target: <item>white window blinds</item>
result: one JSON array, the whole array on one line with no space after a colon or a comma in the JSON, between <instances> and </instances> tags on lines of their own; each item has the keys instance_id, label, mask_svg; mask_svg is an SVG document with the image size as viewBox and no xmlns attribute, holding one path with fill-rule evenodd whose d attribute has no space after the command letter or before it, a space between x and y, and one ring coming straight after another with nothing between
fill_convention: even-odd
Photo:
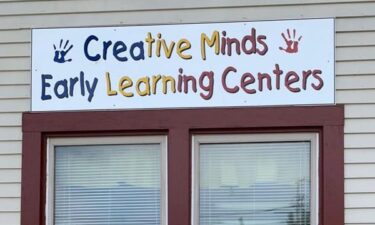
<instances>
[{"instance_id":1,"label":"white window blinds","mask_svg":"<svg viewBox=\"0 0 375 225\"><path fill-rule=\"evenodd\" d=\"M159 144L130 144L126 145L71 146L55 147L54 216L54 225L155 225L160 225L161 178L161 148Z\"/></svg>"},{"instance_id":2,"label":"white window blinds","mask_svg":"<svg viewBox=\"0 0 375 225\"><path fill-rule=\"evenodd\" d=\"M310 225L310 142L281 142L271 143L247 143L199 144L199 171L200 175L199 184L199 225Z\"/></svg>"}]
</instances>

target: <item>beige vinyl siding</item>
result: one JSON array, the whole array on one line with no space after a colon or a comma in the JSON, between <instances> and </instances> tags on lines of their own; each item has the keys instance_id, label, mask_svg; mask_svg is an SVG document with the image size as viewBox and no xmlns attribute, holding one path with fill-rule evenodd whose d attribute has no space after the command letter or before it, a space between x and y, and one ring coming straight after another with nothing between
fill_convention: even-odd
<instances>
[{"instance_id":1,"label":"beige vinyl siding","mask_svg":"<svg viewBox=\"0 0 375 225\"><path fill-rule=\"evenodd\" d=\"M19 212L0 212L0 224L20 224L20 217Z\"/></svg>"},{"instance_id":2,"label":"beige vinyl siding","mask_svg":"<svg viewBox=\"0 0 375 225\"><path fill-rule=\"evenodd\" d=\"M17 198L18 201L21 195L21 189L20 182L10 182L6 183L2 182L0 186L0 197L3 198ZM18 211L17 213L19 213Z\"/></svg>"},{"instance_id":3,"label":"beige vinyl siding","mask_svg":"<svg viewBox=\"0 0 375 225\"><path fill-rule=\"evenodd\" d=\"M346 225L364 225L375 224L375 1L345 0L256 0L252 1L244 0L218 0L204 1L196 0L186 1L158 0L154 1L138 0L71 0L49 1L20 1L0 0L0 224L20 225L21 151L22 142L21 121L22 112L30 110L30 100L31 60L30 56L31 36L30 28L51 27L71 27L127 25L211 22L269 20L332 17L336 17L336 102L345 105L345 214Z\"/></svg>"},{"instance_id":4,"label":"beige vinyl siding","mask_svg":"<svg viewBox=\"0 0 375 225\"><path fill-rule=\"evenodd\" d=\"M345 151L345 163L370 163L375 164L375 148L371 149L353 149L347 148Z\"/></svg>"}]
</instances>

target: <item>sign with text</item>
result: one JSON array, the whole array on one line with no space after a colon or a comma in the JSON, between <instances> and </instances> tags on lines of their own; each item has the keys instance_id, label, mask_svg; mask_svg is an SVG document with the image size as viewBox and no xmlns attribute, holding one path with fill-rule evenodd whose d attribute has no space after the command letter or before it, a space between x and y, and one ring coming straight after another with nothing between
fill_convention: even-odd
<instances>
[{"instance_id":1,"label":"sign with text","mask_svg":"<svg viewBox=\"0 0 375 225\"><path fill-rule=\"evenodd\" d=\"M302 20L198 24L145 26L85 28L39 29L32 30L32 111L68 110L172 108L282 105L334 104L334 19Z\"/></svg>"}]
</instances>

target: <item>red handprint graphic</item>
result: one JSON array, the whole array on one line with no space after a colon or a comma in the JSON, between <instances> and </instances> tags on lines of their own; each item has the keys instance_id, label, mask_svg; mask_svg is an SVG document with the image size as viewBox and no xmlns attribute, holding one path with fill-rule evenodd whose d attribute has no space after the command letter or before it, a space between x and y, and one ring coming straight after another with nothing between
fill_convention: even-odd
<instances>
[{"instance_id":1,"label":"red handprint graphic","mask_svg":"<svg viewBox=\"0 0 375 225\"><path fill-rule=\"evenodd\" d=\"M287 29L288 38L287 39L284 33L281 33L281 35L284 39L287 46L286 48L279 47L279 49L284 51L288 53L297 53L298 51L298 47L299 43L302 38L302 36L299 37L297 41L296 38L296 31L297 30L293 29L293 39L291 36L290 31L291 30Z\"/></svg>"}]
</instances>

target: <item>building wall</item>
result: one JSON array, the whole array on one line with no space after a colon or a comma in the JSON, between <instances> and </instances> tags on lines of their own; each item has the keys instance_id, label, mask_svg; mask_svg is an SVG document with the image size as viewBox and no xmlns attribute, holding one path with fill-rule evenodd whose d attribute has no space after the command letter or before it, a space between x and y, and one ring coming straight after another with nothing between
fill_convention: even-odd
<instances>
[{"instance_id":1,"label":"building wall","mask_svg":"<svg viewBox=\"0 0 375 225\"><path fill-rule=\"evenodd\" d=\"M336 17L336 103L345 104L345 220L348 225L363 224L375 224L375 1L347 0L255 0L251 1L241 0L225 0L208 1L192 0L188 1L156 0L152 1L142 0L80 0L34 1L0 0L0 224L13 225L20 225L21 156L22 150L21 145L22 137L21 120L22 112L30 110L31 50L31 35L30 28L55 27L71 27L152 24L187 23L234 21L247 21L333 17Z\"/></svg>"}]
</instances>

